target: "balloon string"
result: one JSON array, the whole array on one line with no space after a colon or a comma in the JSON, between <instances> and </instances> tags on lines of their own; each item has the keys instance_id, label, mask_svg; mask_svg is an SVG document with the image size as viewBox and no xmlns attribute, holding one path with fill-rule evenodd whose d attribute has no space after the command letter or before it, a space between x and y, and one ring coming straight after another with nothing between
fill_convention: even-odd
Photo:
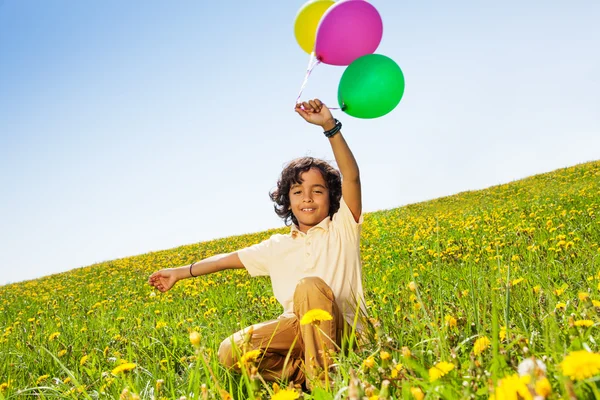
<instances>
[{"instance_id":1,"label":"balloon string","mask_svg":"<svg viewBox=\"0 0 600 400\"><path fill-rule=\"evenodd\" d=\"M319 64L320 64L320 60L318 60L315 56L314 52L312 52L310 56L306 74L298 95L296 100L295 105L299 103L300 98L306 86L313 69Z\"/></svg>"}]
</instances>

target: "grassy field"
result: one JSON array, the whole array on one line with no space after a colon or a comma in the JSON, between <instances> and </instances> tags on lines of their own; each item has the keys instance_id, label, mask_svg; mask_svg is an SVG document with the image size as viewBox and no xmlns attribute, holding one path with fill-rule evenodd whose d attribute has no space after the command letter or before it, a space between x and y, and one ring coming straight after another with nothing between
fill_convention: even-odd
<instances>
[{"instance_id":1,"label":"grassy field","mask_svg":"<svg viewBox=\"0 0 600 400\"><path fill-rule=\"evenodd\" d=\"M600 162L592 162L494 187L366 215L361 243L367 304L371 319L367 342L352 352L338 357L333 390L303 394L301 398L433 399L438 398L553 399L600 398L600 192ZM36 280L0 287L0 399L27 398L178 398L292 399L299 395L283 382L279 385L265 384L252 372L237 375L220 367L215 353L221 340L242 327L278 316L281 308L272 296L269 279L251 278L242 269L182 281L164 295L145 284L150 273L161 268L180 266L211 255L237 250L289 229L282 229L222 239L107 262ZM191 332L198 332L200 340L195 346L189 341Z\"/></svg>"}]
</instances>

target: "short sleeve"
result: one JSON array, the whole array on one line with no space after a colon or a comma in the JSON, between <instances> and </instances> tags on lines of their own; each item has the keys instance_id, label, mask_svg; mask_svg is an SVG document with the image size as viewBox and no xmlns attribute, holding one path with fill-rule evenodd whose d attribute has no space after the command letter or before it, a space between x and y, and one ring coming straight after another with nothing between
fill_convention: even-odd
<instances>
[{"instance_id":1,"label":"short sleeve","mask_svg":"<svg viewBox=\"0 0 600 400\"><path fill-rule=\"evenodd\" d=\"M351 211L342 197L340 200L340 207L337 213L333 217L332 222L336 225L348 229L352 229L357 230L363 222L363 214L361 213L360 217L358 222L356 222L353 215Z\"/></svg>"},{"instance_id":2,"label":"short sleeve","mask_svg":"<svg viewBox=\"0 0 600 400\"><path fill-rule=\"evenodd\" d=\"M237 253L243 265L252 277L269 275L269 262L271 258L271 246L273 237L272 237L257 244L238 250Z\"/></svg>"}]
</instances>

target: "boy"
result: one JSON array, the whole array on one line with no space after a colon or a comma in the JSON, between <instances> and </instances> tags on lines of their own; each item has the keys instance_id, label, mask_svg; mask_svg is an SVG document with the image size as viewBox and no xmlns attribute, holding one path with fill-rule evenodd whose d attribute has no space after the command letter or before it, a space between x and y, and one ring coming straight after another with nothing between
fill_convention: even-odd
<instances>
[{"instance_id":1,"label":"boy","mask_svg":"<svg viewBox=\"0 0 600 400\"><path fill-rule=\"evenodd\" d=\"M329 110L319 99L296 105L295 111L308 122L322 127L331 145L340 173L325 161L308 157L292 160L282 172L276 188L270 195L275 204L275 212L292 228L288 235L276 235L258 244L227 254L220 254L183 267L158 271L150 276L148 283L164 293L179 280L229 269L246 268L251 276L267 275L271 277L274 295L285 310L279 318L252 326L249 346L251 350L260 350L262 358L258 367L263 378L273 381L285 378L299 384L315 379L329 364L327 358L329 351L335 351L340 345L343 333L354 323L356 313L364 313L364 305L360 256L360 228L362 221L361 185L357 163L341 133L341 123L334 118ZM219 359L226 367L235 368L238 360L237 348L241 348L248 330L241 330L223 341L219 349ZM319 327L299 323L307 312L316 309L325 310L333 319L321 321Z\"/></svg>"}]
</instances>

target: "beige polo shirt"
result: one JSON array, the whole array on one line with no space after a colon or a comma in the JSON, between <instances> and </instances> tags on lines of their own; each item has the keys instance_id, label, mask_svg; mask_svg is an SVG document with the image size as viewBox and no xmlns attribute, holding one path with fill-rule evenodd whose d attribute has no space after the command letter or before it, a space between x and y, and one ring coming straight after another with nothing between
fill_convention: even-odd
<instances>
[{"instance_id":1,"label":"beige polo shirt","mask_svg":"<svg viewBox=\"0 0 600 400\"><path fill-rule=\"evenodd\" d=\"M306 234L293 225L289 234L277 234L262 242L238 251L239 258L251 276L270 276L275 297L284 308L283 316L293 316L293 297L296 285L304 277L320 277L332 288L337 304L347 321L352 327L358 303L365 312L362 278L362 269L360 255L360 234L363 218L361 214L358 224L342 197L339 211L331 219L327 217L317 225L309 229ZM361 326L359 319L359 331Z\"/></svg>"}]
</instances>

